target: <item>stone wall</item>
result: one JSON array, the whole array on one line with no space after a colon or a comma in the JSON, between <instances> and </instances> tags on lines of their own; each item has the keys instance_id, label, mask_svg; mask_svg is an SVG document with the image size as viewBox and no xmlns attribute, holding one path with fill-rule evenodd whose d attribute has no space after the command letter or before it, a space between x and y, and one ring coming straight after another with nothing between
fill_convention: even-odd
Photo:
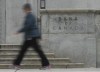
<instances>
[{"instance_id":1,"label":"stone wall","mask_svg":"<svg viewBox=\"0 0 100 72\"><path fill-rule=\"evenodd\" d=\"M46 9L56 9L54 8L59 9L100 9L100 5L99 7L100 3L100 0L51 0L53 1L49 0L46 0Z\"/></svg>"},{"instance_id":2,"label":"stone wall","mask_svg":"<svg viewBox=\"0 0 100 72\"><path fill-rule=\"evenodd\" d=\"M42 42L41 41L44 50L48 52L53 52L55 53L57 57L69 57L74 62L82 62L86 64L86 67L97 67L95 66L100 67L100 32L99 34L100 28L100 14L95 12L87 12L89 11L84 12L84 10L100 10L100 0L46 0L46 9L48 10L59 10L61 11L60 13L57 11L59 13L47 13L50 11L45 11L41 19L42 19L42 33L43 37ZM22 35L17 35L19 36L14 35L15 32L22 27L23 18L24 16L22 10L22 6L25 2L26 4L26 0L0 0L0 30L0 40L1 38L0 42L4 44L21 44L22 40ZM33 7L33 12L37 15L35 16L39 16L39 5L37 5L39 1L40 0L29 0ZM62 14L63 10L67 10L69 12ZM70 13L70 10L75 10L77 11L78 8L79 12L75 12L76 11L71 12ZM83 11L80 12L80 10L83 10ZM6 17L5 15L6 12ZM63 9L61 10L59 9Z\"/></svg>"},{"instance_id":3,"label":"stone wall","mask_svg":"<svg viewBox=\"0 0 100 72\"><path fill-rule=\"evenodd\" d=\"M6 41L5 36L6 34L5 31L6 33L5 29L6 31L5 26L6 26L5 21L5 0L0 0L0 43L5 43Z\"/></svg>"},{"instance_id":4,"label":"stone wall","mask_svg":"<svg viewBox=\"0 0 100 72\"><path fill-rule=\"evenodd\" d=\"M97 52L96 53L97 49L98 44L99 46L98 42L99 44L99 38L98 40L99 35L98 35L100 30L98 30L100 25L98 24L100 24L99 19L99 13L96 12L98 11L94 11L82 10L84 11L79 10L73 11L75 10L69 11L71 10L63 10L65 11L59 10L43 10L41 11L41 15L42 23L41 21L42 27L42 29L43 39L47 39L47 42L46 42L48 46L47 49L48 47L48 52L50 52L50 51L55 53L57 57L67 57L71 58L73 62L81 62L85 63L86 67L96 67L96 62L98 62L99 60L97 61L97 56L98 58L99 51Z\"/></svg>"},{"instance_id":5,"label":"stone wall","mask_svg":"<svg viewBox=\"0 0 100 72\"><path fill-rule=\"evenodd\" d=\"M51 32L53 31L53 35L52 33L50 34L49 35L44 33L43 36L45 36L52 39L47 40L49 43L50 41L49 48L51 52L53 50L51 49L52 47L54 52L55 50L55 53L59 56L68 57L72 58L72 60L76 62L79 61L77 62L82 62L87 63L86 67L100 67L100 22L99 18L100 20L100 15L99 13L95 13L95 12L91 14L91 12L80 14L81 13L75 14L74 11L73 12L73 14L69 15L69 13L68 13L65 15L58 14L58 15L52 15L52 17L58 17L59 19L59 16L62 17L67 16L67 17L71 16L75 17L73 16L78 16L79 18L79 22L81 21L81 23L79 23L75 24L76 23L74 20L74 23L76 26L71 26L71 28L70 30L70 26L67 25L67 30L66 28L64 24L64 22L60 28L58 27L60 26L55 25L58 23L51 22L48 20L52 20L48 17L52 14L48 14L48 12L46 11L47 15L44 14L42 18L42 19L44 22L42 22L43 26L45 26L46 27L45 21L47 23L51 24L49 26L49 27L47 26L47 29L44 28L43 31L45 30L45 33L48 28L50 33ZM84 10L100 10L100 0L51 0L53 1L49 0L46 0L46 10L75 10L79 9L77 10L83 10L84 13ZM51 25L54 24L54 26ZM55 35L56 32L56 37ZM66 33L68 34L63 34ZM59 42L60 41L61 41L63 42ZM62 51L63 53L60 52ZM46 16L46 20L45 18ZM52 46L51 44L52 42ZM58 44L60 43L60 45ZM58 53L57 51L58 49ZM81 16L81 19L80 18ZM80 25L81 24L81 27ZM56 43L57 42L59 43Z\"/></svg>"}]
</instances>

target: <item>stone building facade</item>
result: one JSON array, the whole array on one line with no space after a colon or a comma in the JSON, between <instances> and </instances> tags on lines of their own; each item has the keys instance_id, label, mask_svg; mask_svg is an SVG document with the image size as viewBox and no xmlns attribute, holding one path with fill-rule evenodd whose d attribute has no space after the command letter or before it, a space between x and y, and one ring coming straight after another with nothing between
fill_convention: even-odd
<instances>
[{"instance_id":1,"label":"stone building facade","mask_svg":"<svg viewBox=\"0 0 100 72\"><path fill-rule=\"evenodd\" d=\"M37 23L41 26L42 38L43 36L41 43L43 47L43 49L47 52L53 52L55 53L57 57L67 57L71 58L73 62L80 62L85 63L85 66L88 67L100 67L100 27L100 9L99 4L100 6L100 0L28 0L29 3L31 3L33 8L33 11L38 18L40 18L41 23ZM21 27L24 15L21 9L22 9L22 5L27 2L27 0L0 0L0 43L3 44L16 44L20 45L22 41L22 36L24 35L20 35L16 36L12 34L14 33ZM41 6L45 6L44 9L40 9ZM45 1L43 4L42 1ZM44 5L41 5L42 4Z\"/></svg>"}]
</instances>

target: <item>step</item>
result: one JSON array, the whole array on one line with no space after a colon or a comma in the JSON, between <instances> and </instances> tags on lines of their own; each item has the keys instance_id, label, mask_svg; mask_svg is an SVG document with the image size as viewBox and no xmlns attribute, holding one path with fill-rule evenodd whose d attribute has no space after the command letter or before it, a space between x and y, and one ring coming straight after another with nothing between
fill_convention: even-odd
<instances>
[{"instance_id":1,"label":"step","mask_svg":"<svg viewBox=\"0 0 100 72\"><path fill-rule=\"evenodd\" d=\"M18 54L20 51L18 50L3 50L5 51L0 51L0 54L3 54L14 53ZM35 53L37 52L33 50L29 50L25 53ZM43 52L44 52L44 51L43 50Z\"/></svg>"},{"instance_id":2,"label":"step","mask_svg":"<svg viewBox=\"0 0 100 72\"><path fill-rule=\"evenodd\" d=\"M1 43L0 48L6 49L10 48L8 49L16 48L17 49L21 47L21 45L13 44L15 45L9 44L2 44Z\"/></svg>"},{"instance_id":3,"label":"step","mask_svg":"<svg viewBox=\"0 0 100 72\"><path fill-rule=\"evenodd\" d=\"M13 48L11 49L7 48L8 49L3 48L5 49L1 48L0 51L3 51L12 50L16 51L15 50L17 51L18 49L18 51L22 48ZM34 50L31 48L27 49L30 50Z\"/></svg>"},{"instance_id":4,"label":"step","mask_svg":"<svg viewBox=\"0 0 100 72\"><path fill-rule=\"evenodd\" d=\"M0 49L0 54L3 53L19 53L20 49ZM33 53L35 53L34 49L32 49L34 50L30 49L26 52Z\"/></svg>"},{"instance_id":5,"label":"step","mask_svg":"<svg viewBox=\"0 0 100 72\"><path fill-rule=\"evenodd\" d=\"M2 44L1 46L0 44L0 49L19 49L20 51L21 45L18 45L14 44L16 45L8 44ZM32 49L32 47L28 48L31 49Z\"/></svg>"},{"instance_id":6,"label":"step","mask_svg":"<svg viewBox=\"0 0 100 72\"><path fill-rule=\"evenodd\" d=\"M70 63L71 62L69 58L49 58L47 59L51 62L49 63ZM23 64L27 63L25 64L35 64L40 63L40 58L24 58L22 62ZM12 58L0 58L0 64L11 64L12 63L14 59Z\"/></svg>"},{"instance_id":7,"label":"step","mask_svg":"<svg viewBox=\"0 0 100 72\"><path fill-rule=\"evenodd\" d=\"M0 49L0 54L5 53L19 53L20 49L16 49L12 48L14 49ZM36 53L36 51L35 50L30 48L30 49L27 50L28 53ZM44 52L44 51L43 50L43 52Z\"/></svg>"},{"instance_id":8,"label":"step","mask_svg":"<svg viewBox=\"0 0 100 72\"><path fill-rule=\"evenodd\" d=\"M51 63L51 68L84 68L84 64L82 63L53 63L52 65ZM21 67L23 69L36 69L41 67L41 64L22 64ZM12 64L0 64L0 69L9 69L11 65Z\"/></svg>"},{"instance_id":9,"label":"step","mask_svg":"<svg viewBox=\"0 0 100 72\"><path fill-rule=\"evenodd\" d=\"M17 53L5 53L7 54L4 53L2 54L0 54L0 58L14 58L19 54ZM27 53L25 56L25 58L38 58L39 57L37 53ZM54 53L45 53L46 57L51 58L55 58L55 57Z\"/></svg>"}]
</instances>

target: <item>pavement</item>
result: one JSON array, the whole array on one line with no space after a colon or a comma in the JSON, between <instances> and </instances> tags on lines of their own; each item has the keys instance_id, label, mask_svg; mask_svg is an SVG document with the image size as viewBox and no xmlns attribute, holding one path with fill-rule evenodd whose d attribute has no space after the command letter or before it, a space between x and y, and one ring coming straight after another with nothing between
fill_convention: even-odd
<instances>
[{"instance_id":1,"label":"pavement","mask_svg":"<svg viewBox=\"0 0 100 72\"><path fill-rule=\"evenodd\" d=\"M82 69L53 69L45 70L33 69L23 69L16 71L19 72L100 72L100 68L96 69L98 68L84 68ZM0 72L15 72L15 70L13 69L0 69Z\"/></svg>"}]
</instances>

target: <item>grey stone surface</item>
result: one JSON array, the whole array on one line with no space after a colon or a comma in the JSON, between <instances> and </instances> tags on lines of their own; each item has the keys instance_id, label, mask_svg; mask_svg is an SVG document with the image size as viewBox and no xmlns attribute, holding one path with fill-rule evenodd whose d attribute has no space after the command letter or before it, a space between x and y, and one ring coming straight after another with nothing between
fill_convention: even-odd
<instances>
[{"instance_id":1,"label":"grey stone surface","mask_svg":"<svg viewBox=\"0 0 100 72\"><path fill-rule=\"evenodd\" d=\"M46 16L46 14L42 15L42 33L43 35L46 34L48 35L48 42L46 42L46 44L48 43L48 46L49 50L47 51L51 51L55 53L57 57L67 57L72 58L70 59L74 62L81 62L85 63L85 66L88 67L96 67L96 44L95 29L95 25L94 21L95 15L92 13L71 13L61 14L55 13L57 14L50 14ZM64 27L67 27L67 29L64 29ZM45 38L45 37L46 36L42 37Z\"/></svg>"},{"instance_id":2,"label":"grey stone surface","mask_svg":"<svg viewBox=\"0 0 100 72\"><path fill-rule=\"evenodd\" d=\"M20 44L20 43L22 39L23 38L19 35L15 35L13 34L17 32L16 31L22 27L22 23L24 15L23 14L23 13L21 9L22 9L22 6L25 2L19 0L15 1L17 0L6 0L6 12L7 10L6 15L6 43L9 44ZM9 1L10 1L10 2L9 3Z\"/></svg>"},{"instance_id":3,"label":"grey stone surface","mask_svg":"<svg viewBox=\"0 0 100 72\"><path fill-rule=\"evenodd\" d=\"M1 37L2 33L1 35L2 23L2 14L1 10L2 12L1 5L2 2L0 0L0 44L2 39Z\"/></svg>"},{"instance_id":4,"label":"grey stone surface","mask_svg":"<svg viewBox=\"0 0 100 72\"><path fill-rule=\"evenodd\" d=\"M42 49L46 52L52 52L50 48L49 47L49 35L47 34L42 34L42 40L40 40L40 45L41 43Z\"/></svg>"},{"instance_id":5,"label":"grey stone surface","mask_svg":"<svg viewBox=\"0 0 100 72\"><path fill-rule=\"evenodd\" d=\"M99 4L100 6L100 0L51 0L53 1L49 0L46 0L46 8L49 9L71 9L69 8L74 9L100 9Z\"/></svg>"},{"instance_id":6,"label":"grey stone surface","mask_svg":"<svg viewBox=\"0 0 100 72\"><path fill-rule=\"evenodd\" d=\"M56 8L57 9L61 9L61 8L65 9L70 8L87 8L87 0L83 1L84 0L73 0L75 1L71 0L61 0L55 1L57 0L50 1L52 0L46 0L46 8L51 9Z\"/></svg>"},{"instance_id":7,"label":"grey stone surface","mask_svg":"<svg viewBox=\"0 0 100 72\"><path fill-rule=\"evenodd\" d=\"M97 55L97 67L100 67L100 14L96 14L95 17L96 30L96 35L97 41L96 39L97 47L96 49L97 53L96 51Z\"/></svg>"},{"instance_id":8,"label":"grey stone surface","mask_svg":"<svg viewBox=\"0 0 100 72\"><path fill-rule=\"evenodd\" d=\"M71 58L72 62L81 62L85 63L86 67L96 67L96 40L95 35L91 34L50 34L49 37L49 41L50 45L49 46L51 47L48 47L52 49L51 50L55 53L57 57L67 57Z\"/></svg>"},{"instance_id":9,"label":"grey stone surface","mask_svg":"<svg viewBox=\"0 0 100 72\"><path fill-rule=\"evenodd\" d=\"M0 0L0 43L5 43L5 39L6 41L5 36L5 0Z\"/></svg>"},{"instance_id":10,"label":"grey stone surface","mask_svg":"<svg viewBox=\"0 0 100 72\"><path fill-rule=\"evenodd\" d=\"M53 69L45 70L33 69L23 69L16 71L19 72L63 72L61 71L67 72L71 72L75 71L76 72L80 71L85 72L96 72L100 71L99 67L98 69L94 68L83 68L71 69L62 69L58 68L60 69ZM11 72L14 72L16 70L10 69L0 69L1 72L9 72L7 71Z\"/></svg>"},{"instance_id":11,"label":"grey stone surface","mask_svg":"<svg viewBox=\"0 0 100 72\"><path fill-rule=\"evenodd\" d=\"M42 33L49 33L47 32L52 33L57 33L55 34L60 33L67 33L80 34L81 32L81 34L85 33L83 34L90 33L94 33L95 31L95 30L94 26L95 28L94 23L94 14L92 13L69 13L65 14L56 14L48 16L48 13L46 17L45 14L42 18L42 25L43 23L42 27L43 31L42 29Z\"/></svg>"}]
</instances>

